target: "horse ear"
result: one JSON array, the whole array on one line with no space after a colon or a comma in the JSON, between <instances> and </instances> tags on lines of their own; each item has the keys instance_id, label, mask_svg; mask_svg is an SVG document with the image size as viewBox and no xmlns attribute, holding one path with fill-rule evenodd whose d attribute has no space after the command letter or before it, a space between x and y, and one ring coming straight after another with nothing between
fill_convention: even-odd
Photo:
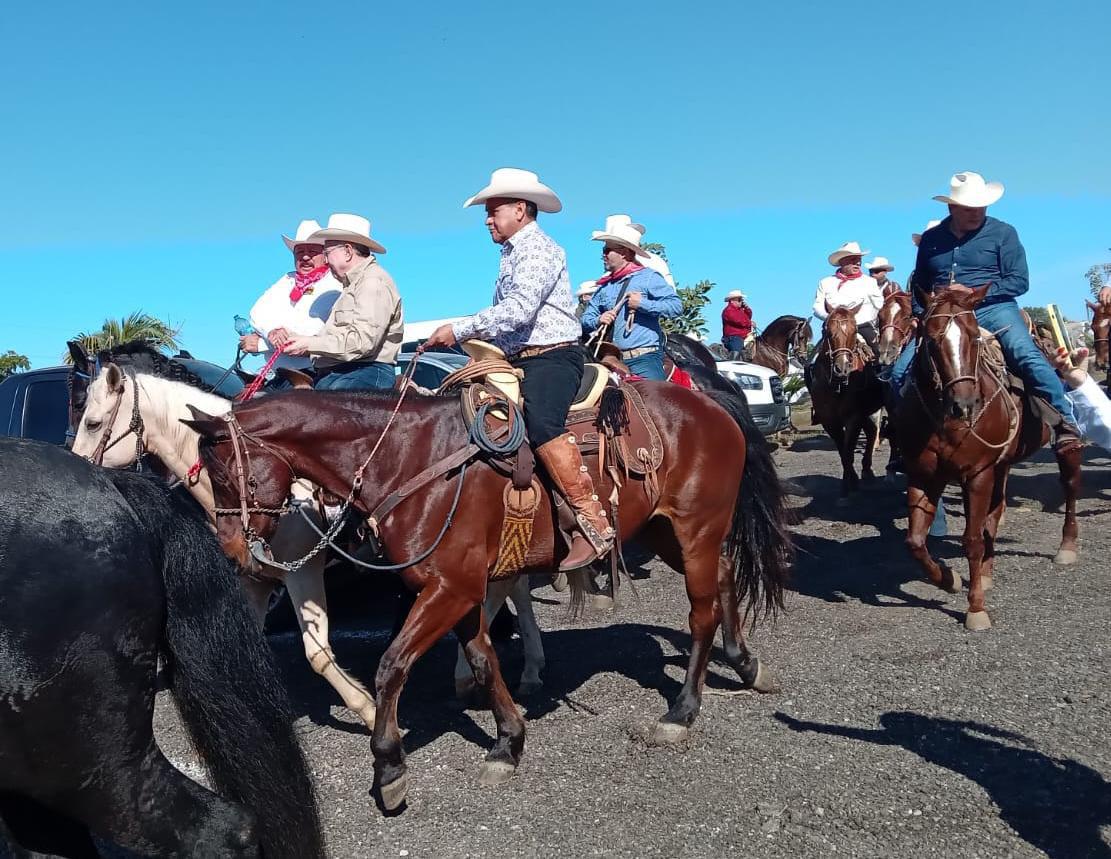
<instances>
[{"instance_id":1,"label":"horse ear","mask_svg":"<svg viewBox=\"0 0 1111 859\"><path fill-rule=\"evenodd\" d=\"M253 383L257 374L253 374L238 368L236 368L234 372L242 382L246 385Z\"/></svg>"},{"instance_id":2,"label":"horse ear","mask_svg":"<svg viewBox=\"0 0 1111 859\"><path fill-rule=\"evenodd\" d=\"M1085 300L1085 303L1088 308L1093 311L1097 311L1100 309L1098 305L1091 302L1092 301Z\"/></svg>"},{"instance_id":3,"label":"horse ear","mask_svg":"<svg viewBox=\"0 0 1111 859\"><path fill-rule=\"evenodd\" d=\"M312 377L305 373L289 368L276 368L276 375L290 383L294 389L313 389L313 381Z\"/></svg>"},{"instance_id":4,"label":"horse ear","mask_svg":"<svg viewBox=\"0 0 1111 859\"><path fill-rule=\"evenodd\" d=\"M114 393L122 393L124 384L124 376L123 372L118 365L109 361L104 367L106 372L106 383L109 389Z\"/></svg>"},{"instance_id":5,"label":"horse ear","mask_svg":"<svg viewBox=\"0 0 1111 859\"><path fill-rule=\"evenodd\" d=\"M925 308L929 306L932 297L932 293L929 293L915 286L914 289L914 295L920 307Z\"/></svg>"},{"instance_id":6,"label":"horse ear","mask_svg":"<svg viewBox=\"0 0 1111 859\"><path fill-rule=\"evenodd\" d=\"M984 299L991 285L990 282L979 287L972 288L970 295L971 295L971 306L975 307Z\"/></svg>"},{"instance_id":7,"label":"horse ear","mask_svg":"<svg viewBox=\"0 0 1111 859\"><path fill-rule=\"evenodd\" d=\"M862 301L850 306L845 308L849 313L855 316L856 312L862 307L864 301Z\"/></svg>"},{"instance_id":8,"label":"horse ear","mask_svg":"<svg viewBox=\"0 0 1111 859\"><path fill-rule=\"evenodd\" d=\"M111 363L112 363L112 355L109 349L102 349L97 351L97 362L100 367L104 367Z\"/></svg>"},{"instance_id":9,"label":"horse ear","mask_svg":"<svg viewBox=\"0 0 1111 859\"><path fill-rule=\"evenodd\" d=\"M80 343L76 341L67 341L67 345L74 367L81 372L88 373L89 361L88 356Z\"/></svg>"},{"instance_id":10,"label":"horse ear","mask_svg":"<svg viewBox=\"0 0 1111 859\"><path fill-rule=\"evenodd\" d=\"M825 310L828 315L833 313L834 309L829 302L827 298L824 301L825 306Z\"/></svg>"},{"instance_id":11,"label":"horse ear","mask_svg":"<svg viewBox=\"0 0 1111 859\"><path fill-rule=\"evenodd\" d=\"M183 424L204 436L215 439L222 432L226 432L227 424L222 418L210 415L190 404L186 405L192 415L192 419L180 419Z\"/></svg>"}]
</instances>

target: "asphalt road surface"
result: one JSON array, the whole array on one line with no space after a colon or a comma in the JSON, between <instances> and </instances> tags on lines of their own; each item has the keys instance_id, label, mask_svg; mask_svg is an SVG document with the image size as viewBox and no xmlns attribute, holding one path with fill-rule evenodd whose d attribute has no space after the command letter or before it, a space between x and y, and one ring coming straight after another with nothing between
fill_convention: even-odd
<instances>
[{"instance_id":1,"label":"asphalt road surface","mask_svg":"<svg viewBox=\"0 0 1111 859\"><path fill-rule=\"evenodd\" d=\"M529 719L525 757L514 780L496 789L477 785L478 768L494 736L489 712L463 709L453 701L454 643L443 641L417 665L400 706L412 780L407 810L395 817L383 817L369 796L372 768L368 735L303 661L298 637L288 633L270 637L286 677L319 790L330 853L336 857L531 856L1111 856L1111 691L1107 686L1111 595L1107 561L1111 540L1111 458L1087 451L1079 565L1061 569L1050 562L1060 536L1059 490L1049 453L1014 470L993 590L987 596L994 629L974 634L962 628L965 594L948 595L923 582L903 545L906 494L884 483L872 485L847 509L835 506L839 469L828 441L811 435L776 453L782 476L794 482L798 557L788 611L774 627L760 627L752 641L783 686L782 693L762 696L742 691L723 659L712 662L702 712L685 746L659 749L646 744L647 731L679 689L689 643L682 579L651 558L635 569L637 595L626 587L620 607L569 623L563 595L543 586L534 593L548 661L544 692L522 703ZM340 662L370 683L385 643L389 611L348 604L336 607L342 627L333 641ZM159 738L174 761L194 775L199 771L164 693L159 699ZM930 539L932 550L968 577L958 541L962 520L958 494L948 492L950 538ZM518 640L499 646L507 679L513 687L522 667Z\"/></svg>"}]
</instances>

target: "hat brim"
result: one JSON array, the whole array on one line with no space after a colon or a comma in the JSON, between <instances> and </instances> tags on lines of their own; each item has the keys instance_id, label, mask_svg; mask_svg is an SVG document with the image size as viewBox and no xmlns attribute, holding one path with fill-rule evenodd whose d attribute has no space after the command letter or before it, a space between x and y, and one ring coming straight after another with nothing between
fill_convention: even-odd
<instances>
[{"instance_id":1,"label":"hat brim","mask_svg":"<svg viewBox=\"0 0 1111 859\"><path fill-rule=\"evenodd\" d=\"M839 265L842 260L847 257L860 256L863 262L863 257L870 253L870 250L866 249L862 249L860 253L841 251L837 251L829 255L828 260L830 265Z\"/></svg>"},{"instance_id":2,"label":"hat brim","mask_svg":"<svg viewBox=\"0 0 1111 859\"><path fill-rule=\"evenodd\" d=\"M301 243L322 244L327 240L342 241L367 247L372 252L382 254L388 253L386 248L371 238L346 230L325 228L312 234Z\"/></svg>"},{"instance_id":3,"label":"hat brim","mask_svg":"<svg viewBox=\"0 0 1111 859\"><path fill-rule=\"evenodd\" d=\"M1004 186L998 182L989 182L985 184L984 192L982 196L970 199L961 200L945 195L934 195L933 200L947 204L971 208L985 208L997 202L1004 195Z\"/></svg>"},{"instance_id":4,"label":"hat brim","mask_svg":"<svg viewBox=\"0 0 1111 859\"><path fill-rule=\"evenodd\" d=\"M463 208L484 204L490 199L500 198L525 200L534 203L539 211L547 213L556 213L562 210L562 205L557 195L549 187L539 183L536 187L525 190L506 188L500 188L490 184L464 202Z\"/></svg>"},{"instance_id":5,"label":"hat brim","mask_svg":"<svg viewBox=\"0 0 1111 859\"><path fill-rule=\"evenodd\" d=\"M734 298L739 298L743 300L747 300L747 297L744 293L726 294L724 301L728 301Z\"/></svg>"},{"instance_id":6,"label":"hat brim","mask_svg":"<svg viewBox=\"0 0 1111 859\"><path fill-rule=\"evenodd\" d=\"M880 266L872 267L867 267L868 272L876 272L880 271L889 272L893 272L896 268L892 265L884 265Z\"/></svg>"},{"instance_id":7,"label":"hat brim","mask_svg":"<svg viewBox=\"0 0 1111 859\"><path fill-rule=\"evenodd\" d=\"M600 231L593 231L591 240L615 244L624 247L633 251L640 257L647 258L649 254L642 246L622 237Z\"/></svg>"},{"instance_id":8,"label":"hat brim","mask_svg":"<svg viewBox=\"0 0 1111 859\"><path fill-rule=\"evenodd\" d=\"M297 240L284 235L283 234L282 238L288 249L292 252L297 245L310 244L322 244L322 242L309 241L313 237Z\"/></svg>"}]
</instances>

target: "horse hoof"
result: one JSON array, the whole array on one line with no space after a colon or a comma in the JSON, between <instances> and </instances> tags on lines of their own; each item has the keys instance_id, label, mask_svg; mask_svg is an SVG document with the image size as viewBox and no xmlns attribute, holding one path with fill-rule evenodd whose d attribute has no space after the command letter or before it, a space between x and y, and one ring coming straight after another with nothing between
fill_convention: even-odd
<instances>
[{"instance_id":1,"label":"horse hoof","mask_svg":"<svg viewBox=\"0 0 1111 859\"><path fill-rule=\"evenodd\" d=\"M651 736L651 743L654 745L673 745L685 741L689 735L689 728L676 723L659 721L656 724Z\"/></svg>"},{"instance_id":2,"label":"horse hoof","mask_svg":"<svg viewBox=\"0 0 1111 859\"><path fill-rule=\"evenodd\" d=\"M565 592L568 588L568 579L566 573L559 572L552 576L551 587L557 592Z\"/></svg>"},{"instance_id":3,"label":"horse hoof","mask_svg":"<svg viewBox=\"0 0 1111 859\"><path fill-rule=\"evenodd\" d=\"M1076 564L1078 559L1078 554L1076 550L1063 548L1058 551L1053 560L1054 565L1069 566Z\"/></svg>"},{"instance_id":4,"label":"horse hoof","mask_svg":"<svg viewBox=\"0 0 1111 859\"><path fill-rule=\"evenodd\" d=\"M965 628L970 631L977 632L989 630L992 626L990 618L987 612L982 610L975 612L967 612L965 619Z\"/></svg>"},{"instance_id":5,"label":"horse hoof","mask_svg":"<svg viewBox=\"0 0 1111 859\"><path fill-rule=\"evenodd\" d=\"M515 691L515 697L520 698L527 698L540 692L543 687L542 681L537 680L535 681L521 681Z\"/></svg>"},{"instance_id":6,"label":"horse hoof","mask_svg":"<svg viewBox=\"0 0 1111 859\"><path fill-rule=\"evenodd\" d=\"M754 678L748 685L748 687L762 694L772 694L779 693L781 689L775 676L769 669L765 668L762 662L757 659L757 670Z\"/></svg>"},{"instance_id":7,"label":"horse hoof","mask_svg":"<svg viewBox=\"0 0 1111 859\"><path fill-rule=\"evenodd\" d=\"M592 605L594 609L604 611L610 611L614 609L615 604L613 598L605 594L595 594L592 598Z\"/></svg>"},{"instance_id":8,"label":"horse hoof","mask_svg":"<svg viewBox=\"0 0 1111 859\"><path fill-rule=\"evenodd\" d=\"M479 776L479 783L484 786L497 786L510 780L516 772L516 767L510 763L498 760L499 761L487 761L483 763Z\"/></svg>"},{"instance_id":9,"label":"horse hoof","mask_svg":"<svg viewBox=\"0 0 1111 859\"><path fill-rule=\"evenodd\" d=\"M371 732L373 732L376 719L376 711L375 707L372 703L355 712L356 714L364 723Z\"/></svg>"},{"instance_id":10,"label":"horse hoof","mask_svg":"<svg viewBox=\"0 0 1111 859\"><path fill-rule=\"evenodd\" d=\"M395 811L403 805L407 797L409 782L409 776L407 772L388 784L380 785L380 790L383 806L389 812Z\"/></svg>"}]
</instances>

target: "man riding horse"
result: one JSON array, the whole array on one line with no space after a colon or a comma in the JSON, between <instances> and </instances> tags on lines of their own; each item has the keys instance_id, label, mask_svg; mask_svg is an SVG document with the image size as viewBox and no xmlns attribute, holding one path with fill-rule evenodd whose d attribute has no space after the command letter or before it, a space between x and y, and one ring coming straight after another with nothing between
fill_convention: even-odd
<instances>
[{"instance_id":1,"label":"man riding horse","mask_svg":"<svg viewBox=\"0 0 1111 859\"><path fill-rule=\"evenodd\" d=\"M949 195L938 195L933 198L948 205L949 216L920 236L915 270L912 276L915 314L924 312L919 300L939 286L958 292L970 292L973 287L988 285L986 296L974 310L979 326L992 332L1002 348L1008 367L1021 378L1029 392L1051 410L1045 421L1054 429L1056 445L1060 450L1080 443L1072 406L1061 382L1028 331L1016 299L1030 289L1025 251L1013 226L987 215L987 207L1000 199L1005 191L1001 182L986 182L980 174L967 171L952 176ZM897 400L911 368L917 345L913 337L892 368L891 381Z\"/></svg>"},{"instance_id":2,"label":"man riding horse","mask_svg":"<svg viewBox=\"0 0 1111 859\"><path fill-rule=\"evenodd\" d=\"M875 353L877 349L877 333L875 321L884 298L879 285L874 278L863 273L861 265L863 257L868 251L862 249L856 241L845 244L830 254L828 258L829 263L837 268L834 274L820 279L813 306L814 315L825 322L831 308L858 305L855 315L857 330Z\"/></svg>"},{"instance_id":3,"label":"man riding horse","mask_svg":"<svg viewBox=\"0 0 1111 859\"><path fill-rule=\"evenodd\" d=\"M555 213L563 208L557 195L532 172L514 168L501 168L493 172L489 185L467 200L463 206L484 205L491 239L502 247L493 305L463 320L437 328L422 347L449 346L471 339L488 339L504 351L510 363L524 373L521 382L525 424L530 440L553 482L574 510L578 528L560 570L578 569L607 554L613 547L615 533L596 494L593 482L583 462L576 437L566 431L565 420L584 373L585 354L578 342L581 330L570 285L564 250L540 229L536 221L538 212Z\"/></svg>"}]
</instances>

